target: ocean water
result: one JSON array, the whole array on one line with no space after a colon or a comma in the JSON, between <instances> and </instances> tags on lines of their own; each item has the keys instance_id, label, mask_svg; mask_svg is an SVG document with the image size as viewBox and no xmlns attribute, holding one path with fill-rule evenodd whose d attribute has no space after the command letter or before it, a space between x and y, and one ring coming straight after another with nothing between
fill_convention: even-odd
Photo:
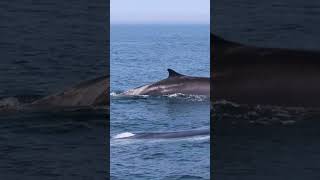
<instances>
[{"instance_id":1,"label":"ocean water","mask_svg":"<svg viewBox=\"0 0 320 180\"><path fill-rule=\"evenodd\" d=\"M80 81L98 77L108 73L107 29L101 26L106 24L108 19L105 12L108 7L107 1L54 1L50 2L22 0L5 0L0 2L1 21L0 30L0 51L1 55L0 72L0 180L31 179L102 179L107 176L107 172L105 155L107 151L106 110L89 109L85 110L61 110L55 111L48 109L42 112L35 109L28 111L14 109L10 111L3 111L2 107L6 102L16 107L22 104L62 90L79 83ZM19 101L9 101L3 98L16 97Z\"/></svg>"},{"instance_id":2,"label":"ocean water","mask_svg":"<svg viewBox=\"0 0 320 180\"><path fill-rule=\"evenodd\" d=\"M130 133L150 133L157 132L161 133L210 128L210 102L208 98L197 96L187 96L177 95L158 97L143 96L137 97L124 97L118 96L119 93L129 89L166 78L168 74L167 69L171 68L180 73L193 76L202 76L209 77L210 72L209 51L209 25L111 25L111 49L110 70L111 96L110 119L111 138L110 143L111 179L210 179L210 139L209 135L185 138L169 139L115 139L120 135L130 135Z\"/></svg>"},{"instance_id":3,"label":"ocean water","mask_svg":"<svg viewBox=\"0 0 320 180\"><path fill-rule=\"evenodd\" d=\"M320 147L318 142L319 132L319 119L320 109L315 108L291 107L279 107L263 105L250 106L238 104L234 102L223 101L214 103L212 117L215 121L215 136L212 148L215 155L213 159L213 170L215 179L243 179L247 180L264 179L319 179L320 155ZM255 46L266 47L320 50L320 37L318 33L320 29L319 21L320 17L320 1L302 1L292 0L268 1L228 0L226 1L213 1L211 10L213 15L211 24L213 32L229 40Z\"/></svg>"}]
</instances>

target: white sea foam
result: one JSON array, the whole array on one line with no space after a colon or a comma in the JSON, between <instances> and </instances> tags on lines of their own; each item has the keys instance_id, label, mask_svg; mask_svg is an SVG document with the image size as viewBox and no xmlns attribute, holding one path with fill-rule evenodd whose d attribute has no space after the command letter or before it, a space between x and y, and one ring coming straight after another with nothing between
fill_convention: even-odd
<instances>
[{"instance_id":1,"label":"white sea foam","mask_svg":"<svg viewBox=\"0 0 320 180\"><path fill-rule=\"evenodd\" d=\"M165 95L168 97L174 97L187 96L181 93L175 93L173 94Z\"/></svg>"},{"instance_id":2,"label":"white sea foam","mask_svg":"<svg viewBox=\"0 0 320 180\"><path fill-rule=\"evenodd\" d=\"M175 93L173 94L165 95L166 97L171 98L182 99L190 101L205 101L209 99L209 97L204 95L192 95L180 93Z\"/></svg>"},{"instance_id":3,"label":"white sea foam","mask_svg":"<svg viewBox=\"0 0 320 180\"><path fill-rule=\"evenodd\" d=\"M234 102L229 101L225 100L219 100L221 101L217 101L212 104L215 105L230 105L234 107L240 107L240 105Z\"/></svg>"},{"instance_id":4,"label":"white sea foam","mask_svg":"<svg viewBox=\"0 0 320 180\"><path fill-rule=\"evenodd\" d=\"M111 91L110 96L117 96L121 95L121 93L113 92L112 93Z\"/></svg>"},{"instance_id":5,"label":"white sea foam","mask_svg":"<svg viewBox=\"0 0 320 180\"><path fill-rule=\"evenodd\" d=\"M14 97L6 97L8 98L4 98L0 100L0 110L18 109L21 104L20 103L18 99Z\"/></svg>"},{"instance_id":6,"label":"white sea foam","mask_svg":"<svg viewBox=\"0 0 320 180\"><path fill-rule=\"evenodd\" d=\"M150 96L148 95L136 95L128 94L125 92L112 92L111 91L110 96L115 97L137 97L140 98L138 97L146 98Z\"/></svg>"}]
</instances>

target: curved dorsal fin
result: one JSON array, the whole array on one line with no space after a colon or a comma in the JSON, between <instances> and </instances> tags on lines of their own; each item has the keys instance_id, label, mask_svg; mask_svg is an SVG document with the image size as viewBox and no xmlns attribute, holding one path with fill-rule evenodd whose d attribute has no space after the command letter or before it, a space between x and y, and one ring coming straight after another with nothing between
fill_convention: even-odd
<instances>
[{"instance_id":1,"label":"curved dorsal fin","mask_svg":"<svg viewBox=\"0 0 320 180\"><path fill-rule=\"evenodd\" d=\"M242 45L239 43L227 40L212 33L210 35L211 41L213 41L213 43L219 46L226 45L230 45L228 46L235 45Z\"/></svg>"},{"instance_id":2,"label":"curved dorsal fin","mask_svg":"<svg viewBox=\"0 0 320 180\"><path fill-rule=\"evenodd\" d=\"M169 79L170 77L174 77L185 76L183 75L178 73L171 69L167 69L169 74Z\"/></svg>"}]
</instances>

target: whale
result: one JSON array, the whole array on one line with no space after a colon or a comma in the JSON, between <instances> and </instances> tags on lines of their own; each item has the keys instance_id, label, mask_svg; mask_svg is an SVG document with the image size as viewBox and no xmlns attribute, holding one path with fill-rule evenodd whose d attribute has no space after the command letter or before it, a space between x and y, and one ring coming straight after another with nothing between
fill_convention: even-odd
<instances>
[{"instance_id":1,"label":"whale","mask_svg":"<svg viewBox=\"0 0 320 180\"><path fill-rule=\"evenodd\" d=\"M291 107L320 107L320 52L315 50L292 49L278 48L257 47L232 41L211 33L211 77L213 88L211 96L212 101L226 100L240 104L255 105L267 105Z\"/></svg>"},{"instance_id":2,"label":"whale","mask_svg":"<svg viewBox=\"0 0 320 180\"><path fill-rule=\"evenodd\" d=\"M172 132L153 132L135 133L122 133L115 136L115 139L168 139L183 138L187 138L199 136L205 136L210 135L210 130L208 129L197 129L193 130L178 131Z\"/></svg>"},{"instance_id":3,"label":"whale","mask_svg":"<svg viewBox=\"0 0 320 180\"><path fill-rule=\"evenodd\" d=\"M122 93L121 94L121 95L128 96L149 95L154 96L158 96L174 94L195 95L211 96L210 95L210 78L206 77L196 77L184 75L177 72L171 69L167 69L168 73L169 74L167 78L154 83L152 83L145 85L132 89L130 89Z\"/></svg>"},{"instance_id":4,"label":"whale","mask_svg":"<svg viewBox=\"0 0 320 180\"><path fill-rule=\"evenodd\" d=\"M104 107L109 105L109 76L103 76L88 80L83 81L76 85L65 89L59 92L42 97L33 98L32 96L31 101L25 101L26 97L8 97L0 99L0 111L23 110L38 110L45 109L74 108L85 108L100 107Z\"/></svg>"},{"instance_id":5,"label":"whale","mask_svg":"<svg viewBox=\"0 0 320 180\"><path fill-rule=\"evenodd\" d=\"M99 106L104 106L109 104L109 76L103 76L85 81L84 81L76 85L54 94L43 97L28 104L25 106L32 107L76 107Z\"/></svg>"}]
</instances>

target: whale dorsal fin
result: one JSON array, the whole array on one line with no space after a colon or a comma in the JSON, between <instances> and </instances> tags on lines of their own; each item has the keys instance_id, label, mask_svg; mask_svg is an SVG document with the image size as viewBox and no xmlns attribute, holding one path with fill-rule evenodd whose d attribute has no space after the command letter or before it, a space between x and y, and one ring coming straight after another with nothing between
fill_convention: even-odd
<instances>
[{"instance_id":1,"label":"whale dorsal fin","mask_svg":"<svg viewBox=\"0 0 320 180\"><path fill-rule=\"evenodd\" d=\"M170 79L170 77L174 77L185 76L181 74L180 74L175 71L171 69L168 69L169 77Z\"/></svg>"},{"instance_id":2,"label":"whale dorsal fin","mask_svg":"<svg viewBox=\"0 0 320 180\"><path fill-rule=\"evenodd\" d=\"M242 44L231 41L225 39L216 35L211 33L211 42L212 40L214 44L218 46L227 46L236 45L240 45Z\"/></svg>"}]
</instances>

